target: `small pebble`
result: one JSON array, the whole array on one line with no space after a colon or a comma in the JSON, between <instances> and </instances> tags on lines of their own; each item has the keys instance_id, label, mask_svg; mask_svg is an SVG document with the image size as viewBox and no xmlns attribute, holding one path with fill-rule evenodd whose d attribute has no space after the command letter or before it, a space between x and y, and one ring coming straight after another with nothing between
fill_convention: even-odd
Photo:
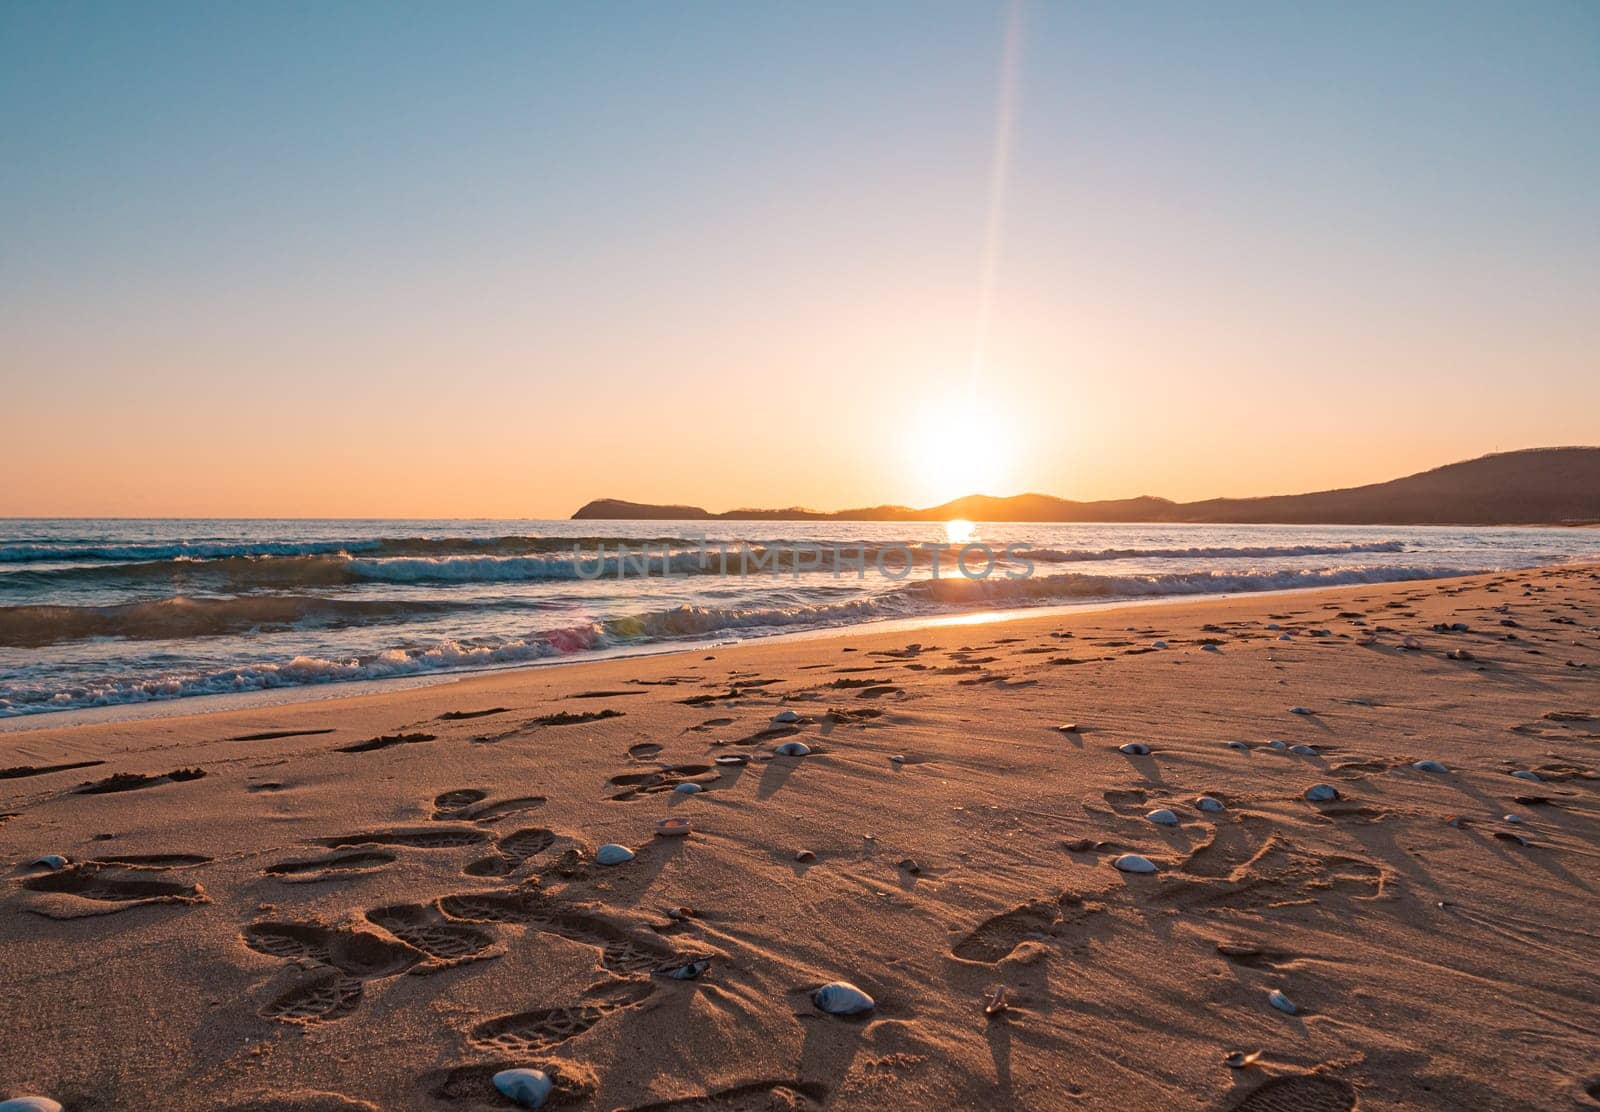
<instances>
[{"instance_id":1,"label":"small pebble","mask_svg":"<svg viewBox=\"0 0 1600 1112\"><path fill-rule=\"evenodd\" d=\"M851 983L839 981L823 985L812 994L812 1001L819 1010L836 1015L857 1015L873 1010L876 1004L872 997Z\"/></svg>"},{"instance_id":2,"label":"small pebble","mask_svg":"<svg viewBox=\"0 0 1600 1112\"><path fill-rule=\"evenodd\" d=\"M1313 713L1310 709L1302 706L1298 706L1290 708L1289 713L1302 716L1308 716Z\"/></svg>"},{"instance_id":3,"label":"small pebble","mask_svg":"<svg viewBox=\"0 0 1600 1112\"><path fill-rule=\"evenodd\" d=\"M617 865L631 861L636 857L635 853L626 847L615 843L607 843L598 848L595 855L595 860L599 865L610 866Z\"/></svg>"},{"instance_id":4,"label":"small pebble","mask_svg":"<svg viewBox=\"0 0 1600 1112\"><path fill-rule=\"evenodd\" d=\"M542 1106L555 1087L551 1077L542 1070L525 1068L514 1068L496 1072L492 1078L492 1083L500 1093L524 1108L536 1109Z\"/></svg>"},{"instance_id":5,"label":"small pebble","mask_svg":"<svg viewBox=\"0 0 1600 1112\"><path fill-rule=\"evenodd\" d=\"M784 709L775 714L772 719L773 723L787 724L799 721L799 715L791 709Z\"/></svg>"},{"instance_id":6,"label":"small pebble","mask_svg":"<svg viewBox=\"0 0 1600 1112\"><path fill-rule=\"evenodd\" d=\"M1308 800L1314 802L1322 802L1336 800L1340 797L1336 788L1326 784L1317 784L1306 790L1304 797Z\"/></svg>"},{"instance_id":7,"label":"small pebble","mask_svg":"<svg viewBox=\"0 0 1600 1112\"><path fill-rule=\"evenodd\" d=\"M1125 854L1120 856L1113 861L1114 867L1120 871L1138 874L1149 874L1157 872L1157 866L1146 858L1136 854Z\"/></svg>"},{"instance_id":8,"label":"small pebble","mask_svg":"<svg viewBox=\"0 0 1600 1112\"><path fill-rule=\"evenodd\" d=\"M1276 639L1281 642L1287 642L1292 641L1291 635L1287 633L1283 633Z\"/></svg>"},{"instance_id":9,"label":"small pebble","mask_svg":"<svg viewBox=\"0 0 1600 1112\"><path fill-rule=\"evenodd\" d=\"M1155 649L1165 649L1169 647L1167 642L1163 640L1158 640L1153 642L1151 647Z\"/></svg>"},{"instance_id":10,"label":"small pebble","mask_svg":"<svg viewBox=\"0 0 1600 1112\"><path fill-rule=\"evenodd\" d=\"M1206 644L1201 647L1203 651L1214 653L1220 653L1221 651L1219 646L1212 644Z\"/></svg>"},{"instance_id":11,"label":"small pebble","mask_svg":"<svg viewBox=\"0 0 1600 1112\"><path fill-rule=\"evenodd\" d=\"M1168 826L1177 826L1179 821L1175 813L1171 809L1162 808L1150 811L1144 816L1148 821L1154 824Z\"/></svg>"},{"instance_id":12,"label":"small pebble","mask_svg":"<svg viewBox=\"0 0 1600 1112\"><path fill-rule=\"evenodd\" d=\"M1285 995L1281 991L1273 990L1268 996L1268 1001L1270 1005L1280 1011L1290 1015L1298 1014L1298 1007Z\"/></svg>"},{"instance_id":13,"label":"small pebble","mask_svg":"<svg viewBox=\"0 0 1600 1112\"><path fill-rule=\"evenodd\" d=\"M921 869L919 863L912 859L908 858L899 861L896 867L913 875L920 875Z\"/></svg>"},{"instance_id":14,"label":"small pebble","mask_svg":"<svg viewBox=\"0 0 1600 1112\"><path fill-rule=\"evenodd\" d=\"M654 975L675 980L696 980L708 970L711 963L709 959L701 959L682 964L662 967L652 971Z\"/></svg>"}]
</instances>

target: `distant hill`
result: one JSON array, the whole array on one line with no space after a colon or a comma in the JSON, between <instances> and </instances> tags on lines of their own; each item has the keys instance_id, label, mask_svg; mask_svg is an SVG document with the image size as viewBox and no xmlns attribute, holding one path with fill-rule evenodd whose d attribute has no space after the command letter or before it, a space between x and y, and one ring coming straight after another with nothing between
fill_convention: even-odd
<instances>
[{"instance_id":1,"label":"distant hill","mask_svg":"<svg viewBox=\"0 0 1600 1112\"><path fill-rule=\"evenodd\" d=\"M1222 498L1186 503L1148 496L1119 500L1084 502L1031 493L1007 497L973 495L924 509L891 505L827 512L795 508L774 510L741 509L715 514L698 507L649 505L608 499L588 503L573 515L573 520L788 520L939 521L959 518L989 522L1142 522L1157 523L1569 525L1600 523L1600 447L1559 447L1497 453L1377 484L1304 494L1245 498Z\"/></svg>"}]
</instances>

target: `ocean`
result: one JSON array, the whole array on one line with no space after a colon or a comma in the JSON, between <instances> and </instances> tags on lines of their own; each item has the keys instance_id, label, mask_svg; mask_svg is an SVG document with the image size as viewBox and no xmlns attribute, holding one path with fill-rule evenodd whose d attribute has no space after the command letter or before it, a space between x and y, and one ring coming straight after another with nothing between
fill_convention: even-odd
<instances>
[{"instance_id":1,"label":"ocean","mask_svg":"<svg viewBox=\"0 0 1600 1112\"><path fill-rule=\"evenodd\" d=\"M1410 580L1600 558L1600 530L1572 529L1040 524L955 525L915 523L296 520L11 520L0 520L0 718L200 696L501 667L632 650L723 643L774 634L964 612ZM969 549L963 573L952 541L988 547Z\"/></svg>"}]
</instances>

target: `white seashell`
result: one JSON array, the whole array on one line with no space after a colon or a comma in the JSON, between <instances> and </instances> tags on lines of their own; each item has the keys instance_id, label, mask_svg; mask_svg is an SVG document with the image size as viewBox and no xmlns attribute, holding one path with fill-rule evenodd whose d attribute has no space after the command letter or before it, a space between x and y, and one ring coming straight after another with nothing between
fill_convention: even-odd
<instances>
[{"instance_id":1,"label":"white seashell","mask_svg":"<svg viewBox=\"0 0 1600 1112\"><path fill-rule=\"evenodd\" d=\"M812 994L812 1001L819 1010L836 1015L857 1015L873 1010L876 1004L872 997L849 982L837 981L822 986Z\"/></svg>"},{"instance_id":2,"label":"white seashell","mask_svg":"<svg viewBox=\"0 0 1600 1112\"><path fill-rule=\"evenodd\" d=\"M1279 740L1272 740L1267 743L1267 747L1275 751L1280 752L1286 751L1288 747L1286 742Z\"/></svg>"},{"instance_id":3,"label":"white seashell","mask_svg":"<svg viewBox=\"0 0 1600 1112\"><path fill-rule=\"evenodd\" d=\"M636 855L633 851L622 845L613 843L608 843L599 847L596 852L595 859L598 864L608 866L617 865L628 862L634 859Z\"/></svg>"},{"instance_id":4,"label":"white seashell","mask_svg":"<svg viewBox=\"0 0 1600 1112\"><path fill-rule=\"evenodd\" d=\"M0 1101L0 1112L63 1112L63 1106L58 1102L50 1098L34 1095L26 1095L18 1097Z\"/></svg>"},{"instance_id":5,"label":"white seashell","mask_svg":"<svg viewBox=\"0 0 1600 1112\"><path fill-rule=\"evenodd\" d=\"M1521 816L1514 814L1508 814L1503 816L1503 820L1509 823L1521 823L1525 820Z\"/></svg>"},{"instance_id":6,"label":"white seashell","mask_svg":"<svg viewBox=\"0 0 1600 1112\"><path fill-rule=\"evenodd\" d=\"M1203 651L1214 653L1220 653L1221 651L1219 646L1211 644L1206 644L1201 647Z\"/></svg>"},{"instance_id":7,"label":"white seashell","mask_svg":"<svg viewBox=\"0 0 1600 1112\"><path fill-rule=\"evenodd\" d=\"M526 1068L515 1068L499 1071L493 1075L492 1082L499 1092L522 1107L533 1109L541 1107L554 1089L553 1079L542 1070Z\"/></svg>"},{"instance_id":8,"label":"white seashell","mask_svg":"<svg viewBox=\"0 0 1600 1112\"><path fill-rule=\"evenodd\" d=\"M1298 706L1290 708L1289 713L1302 716L1308 716L1313 713L1310 709L1302 706Z\"/></svg>"},{"instance_id":9,"label":"white seashell","mask_svg":"<svg viewBox=\"0 0 1600 1112\"><path fill-rule=\"evenodd\" d=\"M677 980L696 980L707 971L711 963L709 959L701 959L678 965L666 966L653 970L654 975Z\"/></svg>"},{"instance_id":10,"label":"white seashell","mask_svg":"<svg viewBox=\"0 0 1600 1112\"><path fill-rule=\"evenodd\" d=\"M1414 762L1412 766L1416 770L1434 773L1449 773L1448 767L1436 760L1428 759Z\"/></svg>"},{"instance_id":11,"label":"white seashell","mask_svg":"<svg viewBox=\"0 0 1600 1112\"><path fill-rule=\"evenodd\" d=\"M738 765L743 765L748 763L749 758L741 754L732 754L728 755L720 755L714 758L714 763L727 766Z\"/></svg>"},{"instance_id":12,"label":"white seashell","mask_svg":"<svg viewBox=\"0 0 1600 1112\"><path fill-rule=\"evenodd\" d=\"M1168 648L1168 643L1163 640L1158 640L1153 642L1151 647L1155 649L1164 649Z\"/></svg>"},{"instance_id":13,"label":"white seashell","mask_svg":"<svg viewBox=\"0 0 1600 1112\"><path fill-rule=\"evenodd\" d=\"M1314 746L1305 744L1297 744L1289 748L1290 753L1305 756L1312 756L1317 755L1318 751Z\"/></svg>"},{"instance_id":14,"label":"white seashell","mask_svg":"<svg viewBox=\"0 0 1600 1112\"><path fill-rule=\"evenodd\" d=\"M1226 747L1237 750L1249 751L1251 747L1248 743L1242 741L1234 740L1226 743Z\"/></svg>"},{"instance_id":15,"label":"white seashell","mask_svg":"<svg viewBox=\"0 0 1600 1112\"><path fill-rule=\"evenodd\" d=\"M1142 743L1130 742L1122 745L1118 747L1118 751L1127 755L1136 755L1140 756L1149 755L1151 751L1148 746Z\"/></svg>"},{"instance_id":16,"label":"white seashell","mask_svg":"<svg viewBox=\"0 0 1600 1112\"><path fill-rule=\"evenodd\" d=\"M1517 770L1510 773L1512 777L1534 782L1542 782L1541 778L1535 773L1525 770Z\"/></svg>"},{"instance_id":17,"label":"white seashell","mask_svg":"<svg viewBox=\"0 0 1600 1112\"><path fill-rule=\"evenodd\" d=\"M1317 784L1306 790L1304 797L1308 800L1314 802L1322 802L1335 800L1339 798L1339 792L1332 786L1325 784Z\"/></svg>"},{"instance_id":18,"label":"white seashell","mask_svg":"<svg viewBox=\"0 0 1600 1112\"><path fill-rule=\"evenodd\" d=\"M47 868L53 870L60 870L66 868L69 862L67 857L57 854L46 854L29 861L27 865L28 868Z\"/></svg>"},{"instance_id":19,"label":"white seashell","mask_svg":"<svg viewBox=\"0 0 1600 1112\"><path fill-rule=\"evenodd\" d=\"M1171 809L1162 808L1150 811L1144 816L1148 821L1157 825L1176 826L1179 821L1175 813Z\"/></svg>"},{"instance_id":20,"label":"white seashell","mask_svg":"<svg viewBox=\"0 0 1600 1112\"><path fill-rule=\"evenodd\" d=\"M1158 871L1157 866L1146 858L1136 854L1125 854L1116 858L1113 862L1113 866L1120 871L1139 874L1150 874Z\"/></svg>"},{"instance_id":21,"label":"white seashell","mask_svg":"<svg viewBox=\"0 0 1600 1112\"><path fill-rule=\"evenodd\" d=\"M797 722L799 719L799 715L791 709L784 709L775 714L771 720L775 723L780 723L785 724Z\"/></svg>"},{"instance_id":22,"label":"white seashell","mask_svg":"<svg viewBox=\"0 0 1600 1112\"><path fill-rule=\"evenodd\" d=\"M788 756L807 756L811 751L810 747L800 742L790 741L777 746L774 751L777 755Z\"/></svg>"},{"instance_id":23,"label":"white seashell","mask_svg":"<svg viewBox=\"0 0 1600 1112\"><path fill-rule=\"evenodd\" d=\"M686 836L690 833L692 828L688 819L677 817L669 817L658 820L655 825L655 835L663 837L681 837Z\"/></svg>"},{"instance_id":24,"label":"white seashell","mask_svg":"<svg viewBox=\"0 0 1600 1112\"><path fill-rule=\"evenodd\" d=\"M1209 812L1219 812L1225 809L1225 805L1220 801L1213 797L1207 796L1201 796L1195 802L1196 808L1202 811Z\"/></svg>"},{"instance_id":25,"label":"white seashell","mask_svg":"<svg viewBox=\"0 0 1600 1112\"><path fill-rule=\"evenodd\" d=\"M1297 1014L1298 1010L1297 1006L1285 995L1281 991L1273 990L1268 996L1268 1001L1270 1005L1278 1010L1291 1015Z\"/></svg>"},{"instance_id":26,"label":"white seashell","mask_svg":"<svg viewBox=\"0 0 1600 1112\"><path fill-rule=\"evenodd\" d=\"M901 754L894 754L889 759L891 763L900 764L904 763L906 761L906 757Z\"/></svg>"},{"instance_id":27,"label":"white seashell","mask_svg":"<svg viewBox=\"0 0 1600 1112\"><path fill-rule=\"evenodd\" d=\"M702 788L700 784L690 782L680 784L674 787L673 792L683 794L692 794L700 792Z\"/></svg>"}]
</instances>

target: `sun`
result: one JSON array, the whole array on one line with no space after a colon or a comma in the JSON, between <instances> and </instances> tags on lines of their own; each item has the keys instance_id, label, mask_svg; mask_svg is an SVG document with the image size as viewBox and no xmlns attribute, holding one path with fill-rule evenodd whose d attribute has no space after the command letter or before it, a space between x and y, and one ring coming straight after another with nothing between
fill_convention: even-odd
<instances>
[{"instance_id":1,"label":"sun","mask_svg":"<svg viewBox=\"0 0 1600 1112\"><path fill-rule=\"evenodd\" d=\"M961 398L946 397L924 408L907 423L906 463L909 474L909 489L915 493L919 505L932 505L974 493L1002 494L999 487L1009 473L1011 450L1008 428L988 406Z\"/></svg>"}]
</instances>

